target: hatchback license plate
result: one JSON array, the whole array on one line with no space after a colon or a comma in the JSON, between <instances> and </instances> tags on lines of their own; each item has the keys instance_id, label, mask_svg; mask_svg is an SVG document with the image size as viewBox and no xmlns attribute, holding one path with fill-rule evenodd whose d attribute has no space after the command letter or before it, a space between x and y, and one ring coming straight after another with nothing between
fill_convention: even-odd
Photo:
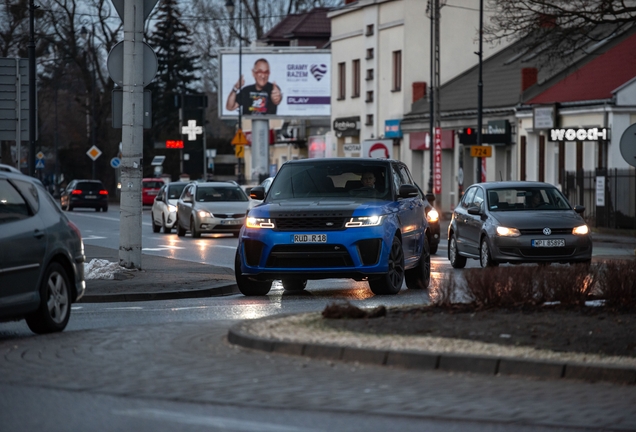
<instances>
[{"instance_id":1,"label":"hatchback license plate","mask_svg":"<svg viewBox=\"0 0 636 432\"><path fill-rule=\"evenodd\" d=\"M551 239L549 240L532 240L532 247L564 247L565 245L565 240L563 239Z\"/></svg>"},{"instance_id":2,"label":"hatchback license plate","mask_svg":"<svg viewBox=\"0 0 636 432\"><path fill-rule=\"evenodd\" d=\"M85 199L95 199L98 197L96 196L91 195L87 195L86 194Z\"/></svg>"},{"instance_id":3,"label":"hatchback license plate","mask_svg":"<svg viewBox=\"0 0 636 432\"><path fill-rule=\"evenodd\" d=\"M327 243L327 234L315 234L303 235L293 234L293 243Z\"/></svg>"}]
</instances>

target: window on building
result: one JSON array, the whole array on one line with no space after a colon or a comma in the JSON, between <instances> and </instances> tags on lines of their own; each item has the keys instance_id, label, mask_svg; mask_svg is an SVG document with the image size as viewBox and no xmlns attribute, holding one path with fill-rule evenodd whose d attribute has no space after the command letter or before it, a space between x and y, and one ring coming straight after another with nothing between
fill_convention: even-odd
<instances>
[{"instance_id":1,"label":"window on building","mask_svg":"<svg viewBox=\"0 0 636 432\"><path fill-rule=\"evenodd\" d=\"M367 91L366 93L366 97L365 102L373 102L374 98L374 92L372 91Z\"/></svg>"},{"instance_id":2,"label":"window on building","mask_svg":"<svg viewBox=\"0 0 636 432\"><path fill-rule=\"evenodd\" d=\"M367 114L366 117L366 121L365 125L373 125L373 114Z\"/></svg>"},{"instance_id":3,"label":"window on building","mask_svg":"<svg viewBox=\"0 0 636 432\"><path fill-rule=\"evenodd\" d=\"M352 93L351 97L356 98L360 96L360 61L361 60L357 59L352 61Z\"/></svg>"},{"instance_id":4,"label":"window on building","mask_svg":"<svg viewBox=\"0 0 636 432\"><path fill-rule=\"evenodd\" d=\"M372 48L368 48L366 51L366 58L367 60L375 58L374 57L374 49Z\"/></svg>"},{"instance_id":5,"label":"window on building","mask_svg":"<svg viewBox=\"0 0 636 432\"><path fill-rule=\"evenodd\" d=\"M374 25L372 24L370 24L366 26L366 36L370 36L374 34Z\"/></svg>"},{"instance_id":6,"label":"window on building","mask_svg":"<svg viewBox=\"0 0 636 432\"><path fill-rule=\"evenodd\" d=\"M392 56L393 60L393 80L392 85L393 83L392 90L395 91L400 91L402 82L402 55L401 51L394 51Z\"/></svg>"},{"instance_id":7,"label":"window on building","mask_svg":"<svg viewBox=\"0 0 636 432\"><path fill-rule=\"evenodd\" d=\"M372 69L367 69L366 72L366 81L373 80L374 76L374 70Z\"/></svg>"},{"instance_id":8,"label":"window on building","mask_svg":"<svg viewBox=\"0 0 636 432\"><path fill-rule=\"evenodd\" d=\"M346 95L346 65L344 62L338 64L338 95L337 100L341 100L345 99Z\"/></svg>"}]
</instances>

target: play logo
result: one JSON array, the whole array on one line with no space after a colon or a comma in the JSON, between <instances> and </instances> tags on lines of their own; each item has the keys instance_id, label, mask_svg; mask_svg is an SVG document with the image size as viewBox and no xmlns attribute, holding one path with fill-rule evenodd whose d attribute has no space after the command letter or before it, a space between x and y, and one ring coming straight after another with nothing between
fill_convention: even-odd
<instances>
[{"instance_id":1,"label":"play logo","mask_svg":"<svg viewBox=\"0 0 636 432\"><path fill-rule=\"evenodd\" d=\"M327 72L327 66L324 64L317 65L315 64L311 66L310 70L312 74L316 79L319 82L322 78Z\"/></svg>"}]
</instances>

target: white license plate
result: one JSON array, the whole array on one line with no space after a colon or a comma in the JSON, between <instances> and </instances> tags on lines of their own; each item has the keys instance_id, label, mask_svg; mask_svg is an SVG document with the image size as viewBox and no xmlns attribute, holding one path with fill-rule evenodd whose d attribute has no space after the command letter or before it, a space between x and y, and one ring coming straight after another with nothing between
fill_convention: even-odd
<instances>
[{"instance_id":1,"label":"white license plate","mask_svg":"<svg viewBox=\"0 0 636 432\"><path fill-rule=\"evenodd\" d=\"M565 240L563 239L551 239L549 240L532 240L532 247L564 247L565 245Z\"/></svg>"},{"instance_id":2,"label":"white license plate","mask_svg":"<svg viewBox=\"0 0 636 432\"><path fill-rule=\"evenodd\" d=\"M85 199L95 199L98 197L96 196L91 195L87 195L86 194Z\"/></svg>"},{"instance_id":3,"label":"white license plate","mask_svg":"<svg viewBox=\"0 0 636 432\"><path fill-rule=\"evenodd\" d=\"M327 234L307 234L303 235L295 234L293 236L293 243L327 243Z\"/></svg>"},{"instance_id":4,"label":"white license plate","mask_svg":"<svg viewBox=\"0 0 636 432\"><path fill-rule=\"evenodd\" d=\"M226 225L237 225L242 224L242 220L223 220L222 219L221 224Z\"/></svg>"}]
</instances>

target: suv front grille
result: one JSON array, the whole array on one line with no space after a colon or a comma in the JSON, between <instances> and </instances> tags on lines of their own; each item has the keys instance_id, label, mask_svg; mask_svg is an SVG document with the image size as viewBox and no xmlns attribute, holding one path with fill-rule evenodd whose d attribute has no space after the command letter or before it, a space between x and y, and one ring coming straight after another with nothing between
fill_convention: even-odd
<instances>
[{"instance_id":1,"label":"suv front grille","mask_svg":"<svg viewBox=\"0 0 636 432\"><path fill-rule=\"evenodd\" d=\"M280 217L274 219L276 228L279 231L327 231L342 230L347 219L343 217L334 217L325 216L321 217L306 217L302 218L298 217L288 218Z\"/></svg>"},{"instance_id":2,"label":"suv front grille","mask_svg":"<svg viewBox=\"0 0 636 432\"><path fill-rule=\"evenodd\" d=\"M293 268L322 268L345 267L353 267L353 262L346 248L342 245L326 244L301 244L299 245L277 245L273 247L267 260L266 267L274 268L278 267Z\"/></svg>"}]
</instances>

